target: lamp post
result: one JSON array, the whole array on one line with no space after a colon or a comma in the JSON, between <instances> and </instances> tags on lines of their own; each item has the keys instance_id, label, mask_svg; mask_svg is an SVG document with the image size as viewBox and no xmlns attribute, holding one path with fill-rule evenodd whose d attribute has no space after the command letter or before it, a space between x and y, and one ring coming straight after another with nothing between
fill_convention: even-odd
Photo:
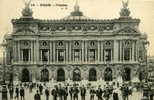
<instances>
[{"instance_id":1,"label":"lamp post","mask_svg":"<svg viewBox=\"0 0 154 100\"><path fill-rule=\"evenodd\" d=\"M145 48L146 61L146 65L144 69L145 69L145 81L143 89L143 98L142 96L141 100L149 100L149 96L147 95L149 95L149 91L148 80L148 69L147 71L148 65L148 54L147 56L149 43L147 40L144 44Z\"/></svg>"},{"instance_id":2,"label":"lamp post","mask_svg":"<svg viewBox=\"0 0 154 100\"><path fill-rule=\"evenodd\" d=\"M3 83L4 81L2 88L2 100L8 100L7 95L7 89L5 81L6 76L5 78L6 74L6 68L5 70L6 64L6 41L3 41L2 45L3 49Z\"/></svg>"},{"instance_id":3,"label":"lamp post","mask_svg":"<svg viewBox=\"0 0 154 100\"><path fill-rule=\"evenodd\" d=\"M147 42L149 41L145 42L145 47L146 51L145 49L146 57L146 62L145 75L146 73L145 77L145 81L148 81L148 52L149 42Z\"/></svg>"}]
</instances>

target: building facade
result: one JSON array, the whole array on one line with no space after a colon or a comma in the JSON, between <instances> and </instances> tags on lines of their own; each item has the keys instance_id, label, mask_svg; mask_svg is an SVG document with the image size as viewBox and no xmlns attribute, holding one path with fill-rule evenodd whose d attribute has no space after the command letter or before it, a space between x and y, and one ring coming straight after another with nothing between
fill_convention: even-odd
<instances>
[{"instance_id":1,"label":"building facade","mask_svg":"<svg viewBox=\"0 0 154 100\"><path fill-rule=\"evenodd\" d=\"M150 82L154 82L154 57L153 56L149 56L151 57L148 57L148 79Z\"/></svg>"},{"instance_id":2,"label":"building facade","mask_svg":"<svg viewBox=\"0 0 154 100\"><path fill-rule=\"evenodd\" d=\"M87 80L92 81L102 80L107 81L116 81L121 78L124 81L130 81L134 79L139 77L139 72L143 69L145 65L144 60L145 62L146 51L145 47L147 40L146 34L141 33L139 29L140 19L135 19L130 16L130 12L128 6L124 3L120 13L120 17L116 19L107 20L90 19L83 14L79 9L77 3L74 7L74 11L68 16L64 18L56 20L42 20L33 18L33 12L28 6L23 9L21 18L12 20L13 30L11 34L5 36L4 43L3 42L6 52L6 65L10 67L11 71L10 72L13 80L18 81L26 82L31 81L49 81L53 80L58 81L64 81L68 80L77 81Z\"/></svg>"}]
</instances>

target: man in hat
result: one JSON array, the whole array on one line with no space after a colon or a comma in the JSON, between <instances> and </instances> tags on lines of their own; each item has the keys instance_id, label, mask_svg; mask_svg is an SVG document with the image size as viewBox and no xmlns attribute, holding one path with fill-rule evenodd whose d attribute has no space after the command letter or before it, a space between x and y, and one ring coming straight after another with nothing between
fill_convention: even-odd
<instances>
[{"instance_id":1,"label":"man in hat","mask_svg":"<svg viewBox=\"0 0 154 100\"><path fill-rule=\"evenodd\" d=\"M50 95L48 88L48 86L45 90L45 92L46 100L49 100L49 93Z\"/></svg>"},{"instance_id":2,"label":"man in hat","mask_svg":"<svg viewBox=\"0 0 154 100\"><path fill-rule=\"evenodd\" d=\"M23 87L21 87L20 92L20 94L21 100L24 100L25 92Z\"/></svg>"},{"instance_id":3,"label":"man in hat","mask_svg":"<svg viewBox=\"0 0 154 100\"><path fill-rule=\"evenodd\" d=\"M79 91L78 86L77 88L75 84L74 86L74 90L73 88L74 97L73 95L74 100L78 100L78 95Z\"/></svg>"},{"instance_id":4,"label":"man in hat","mask_svg":"<svg viewBox=\"0 0 154 100\"><path fill-rule=\"evenodd\" d=\"M98 97L98 100L104 100L102 99L103 89L102 91L101 86L100 84L96 92L96 96Z\"/></svg>"},{"instance_id":5,"label":"man in hat","mask_svg":"<svg viewBox=\"0 0 154 100\"><path fill-rule=\"evenodd\" d=\"M93 86L90 90L90 100L94 100L94 97L96 92Z\"/></svg>"},{"instance_id":6,"label":"man in hat","mask_svg":"<svg viewBox=\"0 0 154 100\"><path fill-rule=\"evenodd\" d=\"M81 88L80 92L81 94L81 100L85 100L86 91L86 87L85 89L84 84Z\"/></svg>"},{"instance_id":7,"label":"man in hat","mask_svg":"<svg viewBox=\"0 0 154 100\"><path fill-rule=\"evenodd\" d=\"M58 97L57 93L58 95L58 90L56 85L55 84L54 89L52 89L51 93L53 97L53 100L57 100L57 95Z\"/></svg>"},{"instance_id":8,"label":"man in hat","mask_svg":"<svg viewBox=\"0 0 154 100\"><path fill-rule=\"evenodd\" d=\"M35 96L34 94L34 100L41 100L41 97L37 89Z\"/></svg>"}]
</instances>

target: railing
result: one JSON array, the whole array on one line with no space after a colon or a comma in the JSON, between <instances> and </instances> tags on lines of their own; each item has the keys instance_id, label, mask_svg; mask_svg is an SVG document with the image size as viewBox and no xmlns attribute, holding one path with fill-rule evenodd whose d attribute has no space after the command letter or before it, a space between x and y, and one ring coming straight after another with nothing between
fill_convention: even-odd
<instances>
[{"instance_id":1,"label":"railing","mask_svg":"<svg viewBox=\"0 0 154 100\"><path fill-rule=\"evenodd\" d=\"M67 61L61 62L55 61L57 62L41 62L43 61L35 62L30 61L24 62L25 61L22 61L18 62L14 62L11 64L15 64L19 65L17 64L21 65L20 64L24 65L37 64L44 65L44 64L48 65L53 64L139 64L139 62L137 61L113 61L107 62L101 61L103 62L99 61L85 61L87 62L80 61L76 62L72 61L68 62Z\"/></svg>"}]
</instances>

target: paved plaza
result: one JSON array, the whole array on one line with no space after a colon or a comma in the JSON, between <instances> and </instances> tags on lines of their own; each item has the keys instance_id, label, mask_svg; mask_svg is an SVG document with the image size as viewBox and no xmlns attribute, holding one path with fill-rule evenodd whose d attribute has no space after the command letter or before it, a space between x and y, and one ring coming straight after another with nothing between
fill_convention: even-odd
<instances>
[{"instance_id":1,"label":"paved plaza","mask_svg":"<svg viewBox=\"0 0 154 100\"><path fill-rule=\"evenodd\" d=\"M34 100L34 96L36 92L37 89L35 87L30 94L29 89L30 88L24 88L25 92L25 100ZM144 93L140 92L137 92L134 88L133 91L132 95L129 96L129 100L141 100L142 94ZM89 88L86 93L86 100L90 100ZM122 95L120 89L118 89L119 100L123 100L122 97ZM45 91L44 93L45 87L43 90L43 94L41 96L41 100L46 100L45 95ZM51 92L52 88L48 88L50 87L47 88L51 91L50 92L49 100L53 100L53 95L52 97ZM68 95L67 100L71 100L70 97L70 95ZM19 99L17 99L13 98L12 100L16 100L21 100L20 96ZM79 95L79 100L81 100L81 97L79 92L78 97ZM111 95L109 100L113 100L112 97L112 95ZM8 94L8 100L11 100L10 98L9 96L9 92ZM97 98L95 94L94 100L97 100ZM0 98L3 98L1 96L3 95L0 93ZM15 94L14 92L14 96L15 98ZM59 100L59 99L60 98L56 99Z\"/></svg>"}]
</instances>

